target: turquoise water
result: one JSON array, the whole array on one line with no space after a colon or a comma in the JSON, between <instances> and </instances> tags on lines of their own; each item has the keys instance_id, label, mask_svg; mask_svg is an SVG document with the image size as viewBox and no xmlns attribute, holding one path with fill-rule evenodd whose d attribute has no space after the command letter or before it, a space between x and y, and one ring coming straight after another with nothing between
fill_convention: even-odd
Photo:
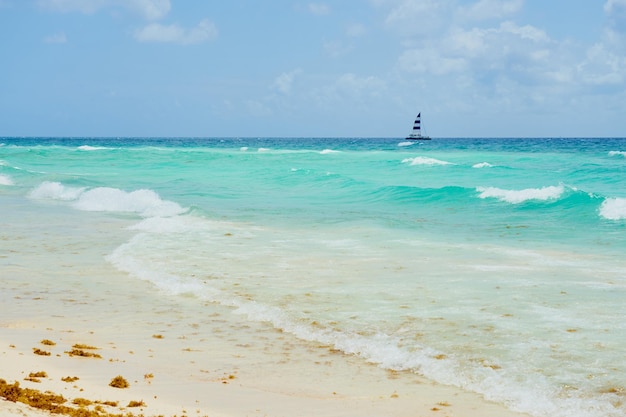
<instances>
[{"instance_id":1,"label":"turquoise water","mask_svg":"<svg viewBox=\"0 0 626 417\"><path fill-rule=\"evenodd\" d=\"M42 231L58 216L95 212L129 220L132 238L107 255L107 262L135 279L147 280L181 303L219 303L252 321L265 322L305 340L313 340L359 357L373 365L419 373L437 382L459 386L520 411L539 416L623 416L626 412L626 205L626 139L438 139L427 142L406 142L397 139L233 138L220 139L46 138L0 138L0 210L17 222L21 207L39 211Z\"/></svg>"}]
</instances>

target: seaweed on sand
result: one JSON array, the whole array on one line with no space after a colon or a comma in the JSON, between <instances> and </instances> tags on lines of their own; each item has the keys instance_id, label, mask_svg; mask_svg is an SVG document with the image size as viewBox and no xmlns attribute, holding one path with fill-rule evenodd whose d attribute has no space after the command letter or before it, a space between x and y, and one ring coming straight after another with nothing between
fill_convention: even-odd
<instances>
[{"instance_id":1,"label":"seaweed on sand","mask_svg":"<svg viewBox=\"0 0 626 417\"><path fill-rule=\"evenodd\" d=\"M12 402L20 402L35 408L49 411L53 413L64 413L63 408L61 405L67 401L62 396L46 392L44 393L37 390L26 388L20 388L19 383L16 381L13 385L9 384L4 380L0 378L0 397Z\"/></svg>"},{"instance_id":2,"label":"seaweed on sand","mask_svg":"<svg viewBox=\"0 0 626 417\"><path fill-rule=\"evenodd\" d=\"M66 351L65 353L66 353L71 357L75 356L84 357L102 358L103 357L99 354L76 348L75 348L70 351Z\"/></svg>"},{"instance_id":3,"label":"seaweed on sand","mask_svg":"<svg viewBox=\"0 0 626 417\"><path fill-rule=\"evenodd\" d=\"M51 354L51 353L38 348L33 348L33 353L37 355L44 356L50 356Z\"/></svg>"},{"instance_id":4,"label":"seaweed on sand","mask_svg":"<svg viewBox=\"0 0 626 417\"><path fill-rule=\"evenodd\" d=\"M130 386L127 380L121 376L119 375L114 378L113 378L109 384L109 386L117 388L127 388Z\"/></svg>"}]
</instances>

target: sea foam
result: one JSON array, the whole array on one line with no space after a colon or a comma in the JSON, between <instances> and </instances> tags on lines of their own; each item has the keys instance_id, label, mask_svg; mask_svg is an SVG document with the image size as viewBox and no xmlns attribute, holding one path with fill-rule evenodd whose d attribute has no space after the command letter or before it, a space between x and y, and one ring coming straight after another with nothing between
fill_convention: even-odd
<instances>
[{"instance_id":1,"label":"sea foam","mask_svg":"<svg viewBox=\"0 0 626 417\"><path fill-rule=\"evenodd\" d=\"M64 201L71 201L76 200L85 189L86 188L69 187L57 182L53 182L45 181L32 191L29 193L29 197L33 199L40 199L44 200L46 199Z\"/></svg>"},{"instance_id":2,"label":"sea foam","mask_svg":"<svg viewBox=\"0 0 626 417\"><path fill-rule=\"evenodd\" d=\"M416 157L414 158L406 158L401 162L404 163L408 163L411 165L428 165L432 166L437 165L448 165L453 163L445 161L444 161L433 158L427 157Z\"/></svg>"},{"instance_id":3,"label":"sea foam","mask_svg":"<svg viewBox=\"0 0 626 417\"><path fill-rule=\"evenodd\" d=\"M626 198L607 198L602 203L599 210L600 216L610 220L619 220L626 219Z\"/></svg>"},{"instance_id":4,"label":"sea foam","mask_svg":"<svg viewBox=\"0 0 626 417\"><path fill-rule=\"evenodd\" d=\"M0 175L0 185L9 186L14 185L13 181L12 180L9 176L1 174Z\"/></svg>"},{"instance_id":5,"label":"sea foam","mask_svg":"<svg viewBox=\"0 0 626 417\"><path fill-rule=\"evenodd\" d=\"M45 200L44 199L72 202L72 207L79 210L130 213L136 213L143 217L172 216L184 213L186 209L174 202L162 200L156 192L146 189L142 189L129 192L114 188L100 187L89 189L82 187L70 187L57 182L50 182L46 181L41 184L29 194L29 198Z\"/></svg>"},{"instance_id":6,"label":"sea foam","mask_svg":"<svg viewBox=\"0 0 626 417\"><path fill-rule=\"evenodd\" d=\"M300 319L295 311L235 295L188 275L180 275L173 271L160 268L140 256L147 236L140 234L127 243L120 246L107 258L115 267L138 278L152 283L163 292L170 295L187 295L233 308L233 313L245 316L250 321L269 323L274 327L303 340L315 342L330 346L349 355L354 355L385 369L414 372L443 384L456 386L483 394L488 400L507 404L517 410L539 416L566 417L574 415L583 417L616 416L616 409L608 402L590 402L573 395L567 398L553 398L550 383L540 373L530 373L522 381L508 378L506 372L486 365L481 360L476 366L463 366L454 355L448 356L442 351L423 345L413 345L412 350L401 346L401 338L380 331L367 335L317 325L313 326ZM152 219L142 222L148 229L152 229Z\"/></svg>"},{"instance_id":7,"label":"sea foam","mask_svg":"<svg viewBox=\"0 0 626 417\"><path fill-rule=\"evenodd\" d=\"M484 168L493 167L493 165L487 162L481 162L483 163L478 163L473 165L472 168Z\"/></svg>"},{"instance_id":8,"label":"sea foam","mask_svg":"<svg viewBox=\"0 0 626 417\"><path fill-rule=\"evenodd\" d=\"M531 200L535 200L544 201L557 199L562 195L565 190L563 186L551 186L540 188L532 188L520 190L509 190L492 187L477 187L476 191L480 193L478 198L495 198L499 200L514 204L522 203Z\"/></svg>"},{"instance_id":9,"label":"sea foam","mask_svg":"<svg viewBox=\"0 0 626 417\"><path fill-rule=\"evenodd\" d=\"M98 147L87 145L81 145L83 146L79 146L78 149L84 151L93 151L109 149L110 148L104 147Z\"/></svg>"},{"instance_id":10,"label":"sea foam","mask_svg":"<svg viewBox=\"0 0 626 417\"><path fill-rule=\"evenodd\" d=\"M144 189L128 192L114 188L100 187L83 192L73 206L78 209L86 211L96 211L136 213L144 217L156 217L160 216L165 217L181 214L186 210L176 203L162 200L158 194L152 190Z\"/></svg>"},{"instance_id":11,"label":"sea foam","mask_svg":"<svg viewBox=\"0 0 626 417\"><path fill-rule=\"evenodd\" d=\"M609 151L608 155L611 156L621 156L626 157L626 151Z\"/></svg>"}]
</instances>

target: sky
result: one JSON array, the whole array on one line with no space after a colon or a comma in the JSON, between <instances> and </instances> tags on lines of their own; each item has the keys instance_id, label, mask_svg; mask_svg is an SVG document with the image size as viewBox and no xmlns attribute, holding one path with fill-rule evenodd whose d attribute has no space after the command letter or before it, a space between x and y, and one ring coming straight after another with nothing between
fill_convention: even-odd
<instances>
[{"instance_id":1,"label":"sky","mask_svg":"<svg viewBox=\"0 0 626 417\"><path fill-rule=\"evenodd\" d=\"M119 0L0 0L0 136L269 137L401 137L409 134L416 114L421 111L423 133L435 137L626 137L626 0Z\"/></svg>"}]
</instances>

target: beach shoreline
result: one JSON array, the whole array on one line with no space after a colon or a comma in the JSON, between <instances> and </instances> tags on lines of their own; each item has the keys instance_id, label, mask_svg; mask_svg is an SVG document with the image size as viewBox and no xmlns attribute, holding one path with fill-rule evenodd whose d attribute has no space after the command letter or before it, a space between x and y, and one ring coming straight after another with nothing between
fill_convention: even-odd
<instances>
[{"instance_id":1,"label":"beach shoreline","mask_svg":"<svg viewBox=\"0 0 626 417\"><path fill-rule=\"evenodd\" d=\"M152 321L137 322L129 319L124 323L117 317L85 317L77 319L87 304L68 302L61 308L45 297L14 297L7 307L10 312L0 323L0 361L3 365L0 377L8 384L19 382L20 387L62 395L66 406L80 408L77 404L91 402L86 408L114 414L156 416L328 416L415 416L512 417L525 415L512 412L475 394L433 383L411 372L385 370L354 356L344 354L330 347L299 340L268 325L250 331L257 343L242 332L251 324L232 322L232 312L222 306L215 306L211 317L201 322L187 323L188 316L183 310L171 315L174 304L159 306L171 313L166 316L142 311L149 307L140 301L134 304L135 294L131 290L129 295L116 300L128 311L129 318L154 316ZM47 413L3 399L0 403L0 413L38 417ZM109 386L115 376L121 376L130 383L128 389ZM94 310L111 309L114 305L90 305ZM280 339L283 352L276 354L276 339ZM29 312L29 318L19 319L18 311ZM35 311L50 311L50 316L36 315Z\"/></svg>"},{"instance_id":2,"label":"beach shoreline","mask_svg":"<svg viewBox=\"0 0 626 417\"><path fill-rule=\"evenodd\" d=\"M179 323L171 323L170 330L162 331L169 323L148 323L140 335L116 336L107 331L99 331L97 323L89 329L66 322L63 330L47 326L45 317L29 323L4 320L0 329L2 373L0 377L10 384L18 381L20 387L62 395L68 407L80 408L78 404L91 402L86 408L112 414L154 415L241 416L362 416L366 415L419 416L509 417L523 416L460 389L435 384L409 372L393 372L365 363L361 359L340 353L328 348L309 346L268 327L264 332L288 340L283 361L271 363L274 352L245 354L251 347L229 337L231 346L218 340L219 352L206 347L214 343L201 328L190 328L187 335L180 335ZM37 417L47 413L3 399L0 403L0 414L21 415ZM117 388L109 385L114 377L119 375L129 382L129 388ZM307 360L301 353L312 354L320 360ZM37 300L19 300L12 308L20 308L20 304ZM84 356L76 351L98 356Z\"/></svg>"}]
</instances>

